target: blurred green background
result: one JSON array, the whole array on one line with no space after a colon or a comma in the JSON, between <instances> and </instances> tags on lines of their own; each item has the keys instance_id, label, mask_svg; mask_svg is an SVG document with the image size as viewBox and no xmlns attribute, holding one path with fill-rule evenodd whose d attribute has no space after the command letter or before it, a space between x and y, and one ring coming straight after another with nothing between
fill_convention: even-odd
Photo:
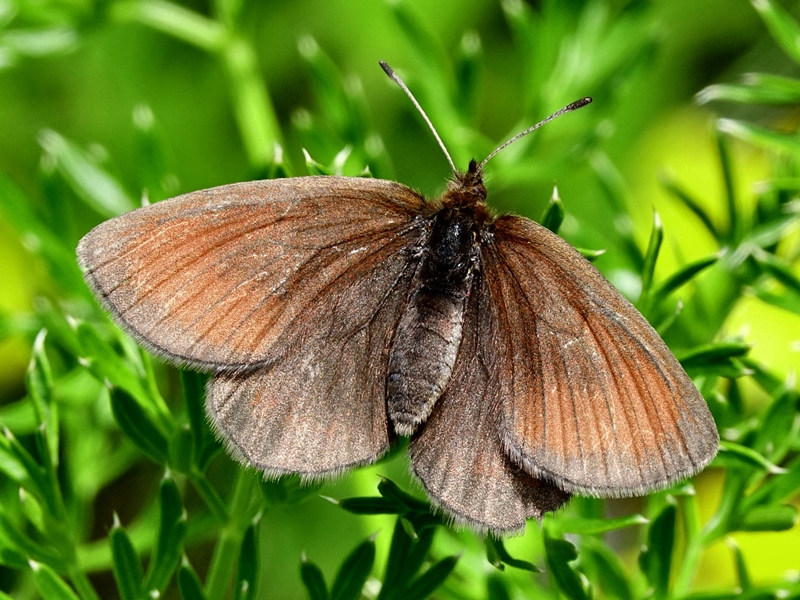
<instances>
[{"instance_id":1,"label":"blurred green background","mask_svg":"<svg viewBox=\"0 0 800 600\"><path fill-rule=\"evenodd\" d=\"M228 504L234 486L260 486L261 500L245 503L257 522L257 598L304 598L300 554L319 566L329 582L350 550L376 531L377 560L364 594L374 598L395 520L390 515L354 516L320 497L375 496L379 473L419 496L402 454L295 498L291 483L262 486L213 446L202 476L182 471L174 449L183 429L202 438L183 400L178 372L142 356L108 323L83 287L70 253L90 227L133 206L198 189L261 177L340 172L394 179L430 195L441 193L450 174L446 160L409 102L377 66L383 58L401 74L435 124L459 167L483 157L507 138L576 98L592 95L595 103L548 125L498 156L486 169L491 206L539 219L556 184L567 214L560 233L579 248L607 250L594 264L654 321L712 404L729 455L696 480L697 490L678 490L680 517L668 562L649 567L640 545L659 543L650 529L626 526L603 539L614 559L587 541L578 563L562 562L600 597L736 596L736 589L774 595L786 589L800 598L800 530L795 524L798 498L796 372L800 364L797 208L798 57L790 49L800 3L759 0L581 1L576 2L361 0L339 2L0 0L0 419L37 461L52 452L56 505L63 508L65 556L51 563L36 551L60 545L47 532L48 502L26 500L13 443L0 457L5 512L0 526L0 589L19 599L63 593L62 578L83 597L119 597L121 559L110 551L117 514L148 574L166 501L158 483L168 468L189 523L162 587L167 597L194 597L171 576L182 553L209 591L206 573L233 569L241 546L245 528L217 522L202 486L208 484ZM462 556L437 597L573 597L570 585L510 567L501 572L489 563L479 537L442 530L429 557ZM101 383L126 369L140 378L169 445L169 456L148 453L120 422L122 410ZM575 502L563 518L669 514L673 496L663 493L647 501ZM738 500L751 497L766 483L788 475L780 492L765 492L750 504L788 507L767 526L745 525ZM542 566L542 532L531 522L525 536L507 541L510 553ZM782 76L783 86L744 85L740 94L710 85L733 83L750 71ZM654 285L711 256L686 287ZM663 240L653 272L651 239L654 209L663 223ZM621 589L605 581L598 555L620 567ZM786 427L760 435L759 428L777 413ZM86 321L104 345L91 345L77 323ZM47 382L44 401L31 391L39 372ZM53 568L50 580L26 562L30 558ZM113 353L126 367L104 364L103 352ZM40 330L49 331L38 353L31 350ZM217 567L222 546L234 562Z\"/></svg>"}]
</instances>

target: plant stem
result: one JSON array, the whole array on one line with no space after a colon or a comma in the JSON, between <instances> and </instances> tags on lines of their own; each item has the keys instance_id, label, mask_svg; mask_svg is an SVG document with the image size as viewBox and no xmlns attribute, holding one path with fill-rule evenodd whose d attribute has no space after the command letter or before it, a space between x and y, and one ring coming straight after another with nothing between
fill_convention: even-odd
<instances>
[{"instance_id":1,"label":"plant stem","mask_svg":"<svg viewBox=\"0 0 800 600\"><path fill-rule=\"evenodd\" d=\"M78 593L83 600L100 600L88 577L78 565L74 559L72 564L68 570L68 574Z\"/></svg>"},{"instance_id":2,"label":"plant stem","mask_svg":"<svg viewBox=\"0 0 800 600\"><path fill-rule=\"evenodd\" d=\"M238 557L237 551L240 546L249 522L241 517L248 514L247 509L251 499L256 476L252 471L242 469L239 472L229 513L230 517L227 524L222 528L219 541L213 555L206 585L206 593L208 598L222 598L229 583L234 570L234 564Z\"/></svg>"},{"instance_id":3,"label":"plant stem","mask_svg":"<svg viewBox=\"0 0 800 600\"><path fill-rule=\"evenodd\" d=\"M225 503L210 483L203 473L197 472L193 469L190 475L191 481L197 491L203 499L216 518L223 524L228 523L230 519L230 514Z\"/></svg>"},{"instance_id":4,"label":"plant stem","mask_svg":"<svg viewBox=\"0 0 800 600\"><path fill-rule=\"evenodd\" d=\"M696 572L698 564L704 548L704 544L700 538L695 537L692 541L688 542L685 551L679 572L676 577L673 592L675 598L684 598L689 595Z\"/></svg>"},{"instance_id":5,"label":"plant stem","mask_svg":"<svg viewBox=\"0 0 800 600\"><path fill-rule=\"evenodd\" d=\"M697 502L695 495L683 496L683 515L686 546L680 569L675 579L673 591L675 598L685 597L689 593L703 548L703 544L700 538L699 518Z\"/></svg>"},{"instance_id":6,"label":"plant stem","mask_svg":"<svg viewBox=\"0 0 800 600\"><path fill-rule=\"evenodd\" d=\"M263 170L273 162L275 145L281 142L281 134L276 115L266 90L266 86L259 73L257 57L253 45L233 34L231 39L222 52L221 57L227 69L231 84L231 92L234 105L234 113L252 169Z\"/></svg>"}]
</instances>

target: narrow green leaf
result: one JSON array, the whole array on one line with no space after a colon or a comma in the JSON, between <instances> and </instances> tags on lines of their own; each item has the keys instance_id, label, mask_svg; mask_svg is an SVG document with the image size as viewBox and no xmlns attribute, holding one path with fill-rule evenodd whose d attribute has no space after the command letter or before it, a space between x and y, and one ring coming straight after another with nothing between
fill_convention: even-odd
<instances>
[{"instance_id":1,"label":"narrow green leaf","mask_svg":"<svg viewBox=\"0 0 800 600\"><path fill-rule=\"evenodd\" d=\"M56 492L51 487L53 480L49 478L46 472L36 461L7 428L3 428L3 434L0 438L0 472L4 473L24 489L32 494L40 501L48 507L48 511L52 514L58 514L58 501Z\"/></svg>"},{"instance_id":2,"label":"narrow green leaf","mask_svg":"<svg viewBox=\"0 0 800 600\"><path fill-rule=\"evenodd\" d=\"M613 598L617 600L633 600L636 596L632 588L632 581L626 571L619 556L604 543L596 539L586 539L581 547L581 560L587 573L595 576L589 579L597 582L604 593L604 597Z\"/></svg>"},{"instance_id":3,"label":"narrow green leaf","mask_svg":"<svg viewBox=\"0 0 800 600\"><path fill-rule=\"evenodd\" d=\"M739 358L732 357L721 356L713 359L706 357L702 360L701 357L682 365L691 376L701 375L708 376L716 375L730 379L735 379L752 375L752 370L747 367Z\"/></svg>"},{"instance_id":4,"label":"narrow green leaf","mask_svg":"<svg viewBox=\"0 0 800 600\"><path fill-rule=\"evenodd\" d=\"M180 374L182 387L182 394L193 439L194 457L193 461L198 470L202 472L207 468L209 462L218 450L220 446L209 426L205 413L204 403L205 395L205 387L208 377L207 375L181 368Z\"/></svg>"},{"instance_id":5,"label":"narrow green leaf","mask_svg":"<svg viewBox=\"0 0 800 600\"><path fill-rule=\"evenodd\" d=\"M663 300L672 293L690 281L701 272L719 260L720 256L716 254L709 257L703 258L685 265L653 289L652 296L655 303Z\"/></svg>"},{"instance_id":6,"label":"narrow green leaf","mask_svg":"<svg viewBox=\"0 0 800 600\"><path fill-rule=\"evenodd\" d=\"M62 557L58 551L54 549L43 545L32 539L32 537L25 532L20 530L16 524L9 520L8 516L0 511L0 535L6 539L6 546L10 546L14 550L26 557L32 559L38 563L48 564L60 570L65 570L66 565Z\"/></svg>"},{"instance_id":7,"label":"narrow green leaf","mask_svg":"<svg viewBox=\"0 0 800 600\"><path fill-rule=\"evenodd\" d=\"M39 140L41 146L54 162L58 171L70 185L79 198L105 218L109 218L133 210L137 205L118 181L88 157L87 153L55 131L45 129L40 133Z\"/></svg>"},{"instance_id":8,"label":"narrow green leaf","mask_svg":"<svg viewBox=\"0 0 800 600\"><path fill-rule=\"evenodd\" d=\"M458 560L458 556L451 556L440 560L429 568L420 576L406 587L403 597L409 600L423 600L427 598L437 590L444 582L453 570Z\"/></svg>"},{"instance_id":9,"label":"narrow green leaf","mask_svg":"<svg viewBox=\"0 0 800 600\"><path fill-rule=\"evenodd\" d=\"M189 476L189 478L196 490L217 520L221 523L229 522L231 517L228 504L222 498L208 479L205 474L193 469ZM237 515L241 518L242 515Z\"/></svg>"},{"instance_id":10,"label":"narrow green leaf","mask_svg":"<svg viewBox=\"0 0 800 600\"><path fill-rule=\"evenodd\" d=\"M53 474L58 465L59 459L59 434L57 412L57 405L53 405L51 401L53 382L51 369L44 347L46 331L42 330L37 334L26 376L26 388L34 407L37 422L43 430L37 433L37 437L43 436L42 443L39 449L42 454L45 469Z\"/></svg>"},{"instance_id":11,"label":"narrow green leaf","mask_svg":"<svg viewBox=\"0 0 800 600\"><path fill-rule=\"evenodd\" d=\"M571 533L583 535L590 535L608 532L636 525L646 524L650 521L640 514L627 515L627 516L610 519L563 518L558 520L557 526L559 530L565 533Z\"/></svg>"},{"instance_id":12,"label":"narrow green leaf","mask_svg":"<svg viewBox=\"0 0 800 600\"><path fill-rule=\"evenodd\" d=\"M166 465L168 460L169 445L166 437L134 397L122 388L112 388L111 393L111 405L113 414L120 428L134 443L141 450L152 459L162 465Z\"/></svg>"},{"instance_id":13,"label":"narrow green leaf","mask_svg":"<svg viewBox=\"0 0 800 600\"><path fill-rule=\"evenodd\" d=\"M740 360L733 358L729 359L723 359L713 363L700 367L686 367L687 372L692 376L699 375L703 375L707 377L716 376L733 380L751 375L753 374Z\"/></svg>"},{"instance_id":14,"label":"narrow green leaf","mask_svg":"<svg viewBox=\"0 0 800 600\"><path fill-rule=\"evenodd\" d=\"M184 557L177 573L177 579L179 592L182 600L207 600L203 586L198 576L186 558Z\"/></svg>"},{"instance_id":15,"label":"narrow green leaf","mask_svg":"<svg viewBox=\"0 0 800 600\"><path fill-rule=\"evenodd\" d=\"M729 459L734 459L737 463L743 464L761 469L769 473L776 474L786 473L786 470L772 463L768 459L758 452L748 447L728 441L724 440L720 442L720 453L717 458L725 461Z\"/></svg>"},{"instance_id":16,"label":"narrow green leaf","mask_svg":"<svg viewBox=\"0 0 800 600\"><path fill-rule=\"evenodd\" d=\"M26 518L38 531L43 536L48 537L54 533L50 530L49 523L53 516L45 513L42 505L35 496L29 493L23 487L19 491L19 498L20 506ZM3 508L10 509L7 505Z\"/></svg>"},{"instance_id":17,"label":"narrow green leaf","mask_svg":"<svg viewBox=\"0 0 800 600\"><path fill-rule=\"evenodd\" d=\"M660 249L663 241L663 226L659 214L654 211L653 218L653 224L647 250L644 259L644 264L642 270L642 286L639 304L643 307L648 307L651 303L650 297L655 267Z\"/></svg>"},{"instance_id":18,"label":"narrow green leaf","mask_svg":"<svg viewBox=\"0 0 800 600\"><path fill-rule=\"evenodd\" d=\"M797 439L799 423L797 417L797 412L800 405L800 395L793 390L786 390L771 403L760 419L760 425L755 433L756 437L751 446L756 451L760 453L772 463L780 462L791 448L793 441Z\"/></svg>"},{"instance_id":19,"label":"narrow green leaf","mask_svg":"<svg viewBox=\"0 0 800 600\"><path fill-rule=\"evenodd\" d=\"M321 570L315 563L308 561L304 553L301 559L301 564L300 569L301 579L308 593L311 600L328 600L329 596L323 574Z\"/></svg>"},{"instance_id":20,"label":"narrow green leaf","mask_svg":"<svg viewBox=\"0 0 800 600\"><path fill-rule=\"evenodd\" d=\"M800 27L791 15L771 0L751 0L754 7L759 13L776 42L780 45L789 57L797 63L800 63Z\"/></svg>"},{"instance_id":21,"label":"narrow green leaf","mask_svg":"<svg viewBox=\"0 0 800 600\"><path fill-rule=\"evenodd\" d=\"M327 176L334 175L333 169L324 165L313 159L307 150L303 147L302 151L305 161L306 169L309 175L323 175Z\"/></svg>"},{"instance_id":22,"label":"narrow green leaf","mask_svg":"<svg viewBox=\"0 0 800 600\"><path fill-rule=\"evenodd\" d=\"M114 524L109 535L112 557L113 574L117 584L118 591L122 600L141 600L144 591L143 587L144 575L140 560L127 532L121 526L115 513Z\"/></svg>"},{"instance_id":23,"label":"narrow green leaf","mask_svg":"<svg viewBox=\"0 0 800 600\"><path fill-rule=\"evenodd\" d=\"M726 543L731 550L733 552L739 586L742 592L746 592L750 591L752 584L744 558L744 557L736 541L732 538L727 538Z\"/></svg>"},{"instance_id":24,"label":"narrow green leaf","mask_svg":"<svg viewBox=\"0 0 800 600\"><path fill-rule=\"evenodd\" d=\"M800 315L800 295L789 291L782 293L775 293L769 289L765 289L765 286L757 285L752 291L758 299L766 303L781 309L795 314Z\"/></svg>"},{"instance_id":25,"label":"narrow green leaf","mask_svg":"<svg viewBox=\"0 0 800 600\"><path fill-rule=\"evenodd\" d=\"M0 545L0 564L10 568L22 570L29 566L28 562L29 557L17 550L10 547L10 542L2 538L3 532L2 528L0 528L0 540L3 542Z\"/></svg>"},{"instance_id":26,"label":"narrow green leaf","mask_svg":"<svg viewBox=\"0 0 800 600\"><path fill-rule=\"evenodd\" d=\"M755 260L763 270L789 289L796 293L800 293L800 279L794 272L791 265L782 259L770 253L760 250L753 253Z\"/></svg>"},{"instance_id":27,"label":"narrow green leaf","mask_svg":"<svg viewBox=\"0 0 800 600\"><path fill-rule=\"evenodd\" d=\"M110 14L116 20L137 22L204 50L211 53L219 52L228 36L224 26L211 19L177 4L163 0L125 0L112 4Z\"/></svg>"},{"instance_id":28,"label":"narrow green leaf","mask_svg":"<svg viewBox=\"0 0 800 600\"><path fill-rule=\"evenodd\" d=\"M752 379L765 391L770 395L775 396L785 393L785 380L766 368L760 363L749 357L743 357L741 360L750 371Z\"/></svg>"},{"instance_id":29,"label":"narrow green leaf","mask_svg":"<svg viewBox=\"0 0 800 600\"><path fill-rule=\"evenodd\" d=\"M415 525L407 518L403 516L398 517L398 522L404 530L407 535L413 540L417 540L419 536L416 529Z\"/></svg>"},{"instance_id":30,"label":"narrow green leaf","mask_svg":"<svg viewBox=\"0 0 800 600\"><path fill-rule=\"evenodd\" d=\"M274 144L273 155L273 159L272 164L268 166L266 173L264 174L266 179L272 179L292 177L293 175L293 171L291 165L288 163L283 150L283 146L277 142Z\"/></svg>"},{"instance_id":31,"label":"narrow green leaf","mask_svg":"<svg viewBox=\"0 0 800 600\"><path fill-rule=\"evenodd\" d=\"M733 167L730 148L729 150L729 141L723 134L723 129L718 126L716 134L717 147L725 190L725 196L727 208L728 224L728 238L734 240L740 240L740 220L737 206L736 189L733 180Z\"/></svg>"},{"instance_id":32,"label":"narrow green leaf","mask_svg":"<svg viewBox=\"0 0 800 600\"><path fill-rule=\"evenodd\" d=\"M797 155L800 151L800 137L793 134L786 134L746 122L729 119L720 119L717 124L718 130L758 147L791 155Z\"/></svg>"},{"instance_id":33,"label":"narrow green leaf","mask_svg":"<svg viewBox=\"0 0 800 600\"><path fill-rule=\"evenodd\" d=\"M755 187L755 191L761 195L786 192L800 191L800 177L787 175L783 176L776 176L768 180L759 182Z\"/></svg>"},{"instance_id":34,"label":"narrow green leaf","mask_svg":"<svg viewBox=\"0 0 800 600\"><path fill-rule=\"evenodd\" d=\"M683 312L684 308L683 300L679 298L674 304L673 308L669 311L664 311L651 316L653 327L662 335L673 326L679 315Z\"/></svg>"},{"instance_id":35,"label":"narrow green leaf","mask_svg":"<svg viewBox=\"0 0 800 600\"><path fill-rule=\"evenodd\" d=\"M403 586L416 572L415 568L410 574L406 566L407 558L411 551L413 541L403 525L402 518L397 518L394 527L390 547L378 600L388 600L400 597L403 591Z\"/></svg>"},{"instance_id":36,"label":"narrow green leaf","mask_svg":"<svg viewBox=\"0 0 800 600\"><path fill-rule=\"evenodd\" d=\"M49 600L80 600L78 596L66 582L51 568L47 565L31 560L29 564L33 572L34 583L42 598Z\"/></svg>"},{"instance_id":37,"label":"narrow green leaf","mask_svg":"<svg viewBox=\"0 0 800 600\"><path fill-rule=\"evenodd\" d=\"M575 546L566 540L553 538L546 531L544 536L545 558L551 580L561 591L566 597L572 600L589 600L590 597L579 575L569 564L577 559L578 552Z\"/></svg>"},{"instance_id":38,"label":"narrow green leaf","mask_svg":"<svg viewBox=\"0 0 800 600\"><path fill-rule=\"evenodd\" d=\"M4 426L3 429L3 436L0 436L0 473L4 474L11 480L23 488L36 491L40 484L46 481L42 471L38 464L28 455L30 462L21 460L17 455L17 451L13 446L18 445L13 437L10 430ZM28 471L29 465L35 469L33 474ZM34 477L39 480L34 481Z\"/></svg>"},{"instance_id":39,"label":"narrow green leaf","mask_svg":"<svg viewBox=\"0 0 800 600\"><path fill-rule=\"evenodd\" d=\"M800 103L800 80L783 76L761 73L746 73L739 84L717 84L709 86L700 91L695 97L700 104L718 100L747 104L791 104Z\"/></svg>"},{"instance_id":40,"label":"narrow green leaf","mask_svg":"<svg viewBox=\"0 0 800 600\"><path fill-rule=\"evenodd\" d=\"M753 374L752 370L740 359L750 350L750 346L741 342L721 342L700 346L676 356L683 367L691 375L716 375L730 379L735 379Z\"/></svg>"},{"instance_id":41,"label":"narrow green leaf","mask_svg":"<svg viewBox=\"0 0 800 600\"><path fill-rule=\"evenodd\" d=\"M260 485L262 495L269 505L297 505L316 495L322 487L323 482L304 482L300 476L291 475L289 476L283 476L276 480L261 480Z\"/></svg>"},{"instance_id":42,"label":"narrow green leaf","mask_svg":"<svg viewBox=\"0 0 800 600\"><path fill-rule=\"evenodd\" d=\"M372 569L375 556L375 545L373 539L369 538L356 547L346 558L339 569L331 589L330 600L356 600L360 598L362 589Z\"/></svg>"},{"instance_id":43,"label":"narrow green leaf","mask_svg":"<svg viewBox=\"0 0 800 600\"><path fill-rule=\"evenodd\" d=\"M79 323L76 328L76 333L80 349L80 357L91 373L102 382L107 380L114 386L125 389L144 404L148 402L148 391L143 387L141 376L116 352L112 346L100 337L92 326L86 323Z\"/></svg>"},{"instance_id":44,"label":"narrow green leaf","mask_svg":"<svg viewBox=\"0 0 800 600\"><path fill-rule=\"evenodd\" d=\"M175 472L182 473L189 473L193 471L194 439L192 433L188 425L184 424L175 428L168 441L168 463Z\"/></svg>"},{"instance_id":45,"label":"narrow green leaf","mask_svg":"<svg viewBox=\"0 0 800 600\"><path fill-rule=\"evenodd\" d=\"M795 496L800 486L800 457L796 457L789 465L783 474L775 475L771 477L745 500L742 506L742 511L747 511L751 508L760 505L768 505L777 503L786 500Z\"/></svg>"},{"instance_id":46,"label":"narrow green leaf","mask_svg":"<svg viewBox=\"0 0 800 600\"><path fill-rule=\"evenodd\" d=\"M677 514L675 503L668 503L653 521L648 532L647 548L639 555L639 562L642 569L654 591L652 596L657 599L669 597L669 586L675 537L676 514Z\"/></svg>"},{"instance_id":47,"label":"narrow green leaf","mask_svg":"<svg viewBox=\"0 0 800 600\"><path fill-rule=\"evenodd\" d=\"M417 536L411 536L412 542L411 546L404 560L402 580L406 582L410 581L429 557L429 553L432 546L436 530L434 527L426 527L416 530ZM401 525L405 524L406 519L399 517Z\"/></svg>"},{"instance_id":48,"label":"narrow green leaf","mask_svg":"<svg viewBox=\"0 0 800 600\"><path fill-rule=\"evenodd\" d=\"M505 571L505 566L502 561L496 540L493 536L487 536L484 541L485 543L487 563L488 562L497 569L501 571Z\"/></svg>"},{"instance_id":49,"label":"narrow green leaf","mask_svg":"<svg viewBox=\"0 0 800 600\"><path fill-rule=\"evenodd\" d=\"M345 510L354 514L397 514L405 511L406 507L394 500L381 497L354 497L337 501L338 505Z\"/></svg>"},{"instance_id":50,"label":"narrow green leaf","mask_svg":"<svg viewBox=\"0 0 800 600\"><path fill-rule=\"evenodd\" d=\"M800 204L788 206L777 216L759 224L748 232L730 257L729 262L734 267L740 265L755 253L757 249L763 249L775 246L795 229L800 221Z\"/></svg>"},{"instance_id":51,"label":"narrow green leaf","mask_svg":"<svg viewBox=\"0 0 800 600\"><path fill-rule=\"evenodd\" d=\"M236 581L234 591L234 596L235 600L248 600L256 598L258 583L258 576L260 568L260 555L258 542L257 523L253 523L247 529L244 534L239 555L239 560Z\"/></svg>"},{"instance_id":52,"label":"narrow green leaf","mask_svg":"<svg viewBox=\"0 0 800 600\"><path fill-rule=\"evenodd\" d=\"M34 300L34 308L39 327L47 330L50 338L57 341L66 350L72 355L78 357L82 357L81 347L73 320L68 318L61 307L57 307L45 297L40 297ZM81 285L81 292L89 293L84 281ZM74 255L72 259L75 262Z\"/></svg>"},{"instance_id":53,"label":"narrow green leaf","mask_svg":"<svg viewBox=\"0 0 800 600\"><path fill-rule=\"evenodd\" d=\"M179 564L183 553L183 541L186 530L186 514L182 504L180 493L172 477L168 473L161 481L159 488L159 527L156 545L144 584L145 592L152 595L155 591L162 595L173 573Z\"/></svg>"},{"instance_id":54,"label":"narrow green leaf","mask_svg":"<svg viewBox=\"0 0 800 600\"><path fill-rule=\"evenodd\" d=\"M531 572L541 572L540 568L530 562L514 558L509 554L504 545L503 540L490 535L485 538L485 542L487 549L487 556L490 562L496 567L501 568L498 563L511 566L519 569Z\"/></svg>"},{"instance_id":55,"label":"narrow green leaf","mask_svg":"<svg viewBox=\"0 0 800 600\"><path fill-rule=\"evenodd\" d=\"M15 56L30 58L38 58L56 54L66 53L76 48L80 42L79 33L65 24L42 27L31 27L7 29L2 38L4 54L8 53ZM4 67L11 60L8 56L4 56Z\"/></svg>"},{"instance_id":56,"label":"narrow green leaf","mask_svg":"<svg viewBox=\"0 0 800 600\"><path fill-rule=\"evenodd\" d=\"M744 531L785 531L793 528L798 522L798 509L791 505L785 504L783 505L774 505L756 506L748 509L740 517L734 526L735 530Z\"/></svg>"},{"instance_id":57,"label":"narrow green leaf","mask_svg":"<svg viewBox=\"0 0 800 600\"><path fill-rule=\"evenodd\" d=\"M739 420L744 415L744 402L741 387L738 381L732 381L725 400L731 408L736 418L735 420ZM743 361L753 373L753 378L757 380L758 373L750 365L751 361L744 357ZM712 382L709 379L709 386Z\"/></svg>"},{"instance_id":58,"label":"narrow green leaf","mask_svg":"<svg viewBox=\"0 0 800 600\"><path fill-rule=\"evenodd\" d=\"M686 369L693 368L699 368L712 365L726 359L743 357L751 350L751 345L744 342L718 342L699 346L687 352L682 353L678 358L681 363Z\"/></svg>"},{"instance_id":59,"label":"narrow green leaf","mask_svg":"<svg viewBox=\"0 0 800 600\"><path fill-rule=\"evenodd\" d=\"M557 187L554 185L551 197L541 217L540 224L544 227L557 234L560 227L563 222L565 214L563 203L559 196Z\"/></svg>"},{"instance_id":60,"label":"narrow green leaf","mask_svg":"<svg viewBox=\"0 0 800 600\"><path fill-rule=\"evenodd\" d=\"M414 579L423 564L427 559L432 544L436 529L432 527L423 527L418 534L416 530L404 517L399 517L396 521L381 590L378 596L378 600L403 600L408 597L406 586Z\"/></svg>"},{"instance_id":61,"label":"narrow green leaf","mask_svg":"<svg viewBox=\"0 0 800 600\"><path fill-rule=\"evenodd\" d=\"M404 491L396 484L388 478L382 477L378 487L378 491L383 497L403 505L411 509L418 510L426 512L430 512L430 504L411 495Z\"/></svg>"},{"instance_id":62,"label":"narrow green leaf","mask_svg":"<svg viewBox=\"0 0 800 600\"><path fill-rule=\"evenodd\" d=\"M687 207L700 221L704 225L706 229L716 240L721 241L721 235L711 217L697 200L691 196L674 181L673 177L667 174L662 174L660 179L661 183L665 190Z\"/></svg>"},{"instance_id":63,"label":"narrow green leaf","mask_svg":"<svg viewBox=\"0 0 800 600\"><path fill-rule=\"evenodd\" d=\"M576 248L579 253L590 262L593 262L606 253L605 249L598 250L594 250L582 248Z\"/></svg>"}]
</instances>

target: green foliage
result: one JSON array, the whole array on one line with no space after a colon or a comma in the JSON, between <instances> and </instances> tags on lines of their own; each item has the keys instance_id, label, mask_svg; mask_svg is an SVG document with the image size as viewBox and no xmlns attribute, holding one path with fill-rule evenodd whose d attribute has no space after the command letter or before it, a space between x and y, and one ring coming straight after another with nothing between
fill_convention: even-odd
<instances>
[{"instance_id":1,"label":"green foliage","mask_svg":"<svg viewBox=\"0 0 800 600\"><path fill-rule=\"evenodd\" d=\"M493 72L498 57L485 49L477 32L466 32L454 48L406 1L381 5L404 75L461 166L498 145L478 124L509 113L515 122L490 125L513 135L555 108L590 92L603 100L511 146L490 163L491 185L507 208L531 212L529 198L516 204L503 196L504 190L558 188L543 212L542 223L579 245L609 247L609 252L584 250L605 272L623 271L635 279L638 306L672 346L708 401L724 439L710 478L654 494L635 504L579 498L516 540L484 539L453 529L407 481L397 451L379 466L393 477L331 489L290 477L270 481L227 458L204 416L204 375L172 369L153 360L105 318L83 283L74 258L74 244L93 222L130 210L141 196L158 201L180 190L159 110L137 103L131 124L115 123L120 139L109 140L136 157L130 168L74 131L41 130L37 164L22 176L5 167L0 175L0 211L36 269L38 298L28 308L0 313L2 340L23 340L31 350L22 396L0 407L0 589L0 597L42 598L156 597L215 598L309 597L313 600L372 598L579 598L800 597L798 580L759 578L737 533L796 531L800 485L800 399L795 382L774 367L752 359L752 343L731 334L726 324L746 296L791 317L800 316L800 251L797 242L800 145L796 134L739 118L716 121L720 211L710 210L705 190L687 189L679 173L662 178L661 187L694 223L686 247L699 235L713 239L714 251L662 274L663 252L674 224L656 216L646 248L629 223L636 203L617 161L604 121L625 121L626 100L633 89L673 83L648 80L659 43L653 8L648 2L505 2L496 16L510 35L515 77ZM124 0L117 2L0 2L0 71L17 72L59 62L103 33L145 32L173 49L188 47L219 66L217 87L223 89L250 176L282 176L309 173L389 176L407 160L415 169L427 161L418 135L404 158L380 137L396 123L417 122L409 107L375 125L369 115L373 103L311 36L300 39L297 78L309 82L315 110L295 113L289 126L280 117L262 71L269 52L259 47L252 20L266 17L255 3L218 0L207 15L166 0ZM714 84L696 95L699 102L792 106L800 99L800 80L758 72L735 84ZM787 58L799 64L800 23L772 0L753 0L755 10ZM773 172L747 199L740 195L736 139L764 151ZM736 580L695 586L704 552L723 540ZM581 195L606 201L597 223L574 216ZM325 543L302 555L276 534L285 520L292 539ZM293 584L279 589L270 578L292 564ZM317 497L322 488L337 497L332 508ZM441 176L441 169L429 168L418 181ZM188 102L194 90L185 87L179 102Z\"/></svg>"}]
</instances>

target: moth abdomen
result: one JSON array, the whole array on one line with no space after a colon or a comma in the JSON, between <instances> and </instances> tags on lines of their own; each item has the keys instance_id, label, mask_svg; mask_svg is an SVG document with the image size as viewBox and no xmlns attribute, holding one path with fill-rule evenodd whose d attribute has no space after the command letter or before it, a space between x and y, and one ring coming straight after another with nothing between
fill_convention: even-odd
<instances>
[{"instance_id":1,"label":"moth abdomen","mask_svg":"<svg viewBox=\"0 0 800 600\"><path fill-rule=\"evenodd\" d=\"M470 291L477 254L475 227L474 220L464 218L460 211L443 210L435 216L418 280L418 286L411 295L399 322L390 350L387 380L387 410L398 434L410 436L425 421L449 382L461 340L465 306Z\"/></svg>"},{"instance_id":2,"label":"moth abdomen","mask_svg":"<svg viewBox=\"0 0 800 600\"><path fill-rule=\"evenodd\" d=\"M390 352L387 382L387 410L398 434L410 436L425 421L450 380L462 335L463 318L469 282L464 280L464 288L458 294L447 293L440 289L433 289L422 286L414 292L400 320Z\"/></svg>"}]
</instances>

